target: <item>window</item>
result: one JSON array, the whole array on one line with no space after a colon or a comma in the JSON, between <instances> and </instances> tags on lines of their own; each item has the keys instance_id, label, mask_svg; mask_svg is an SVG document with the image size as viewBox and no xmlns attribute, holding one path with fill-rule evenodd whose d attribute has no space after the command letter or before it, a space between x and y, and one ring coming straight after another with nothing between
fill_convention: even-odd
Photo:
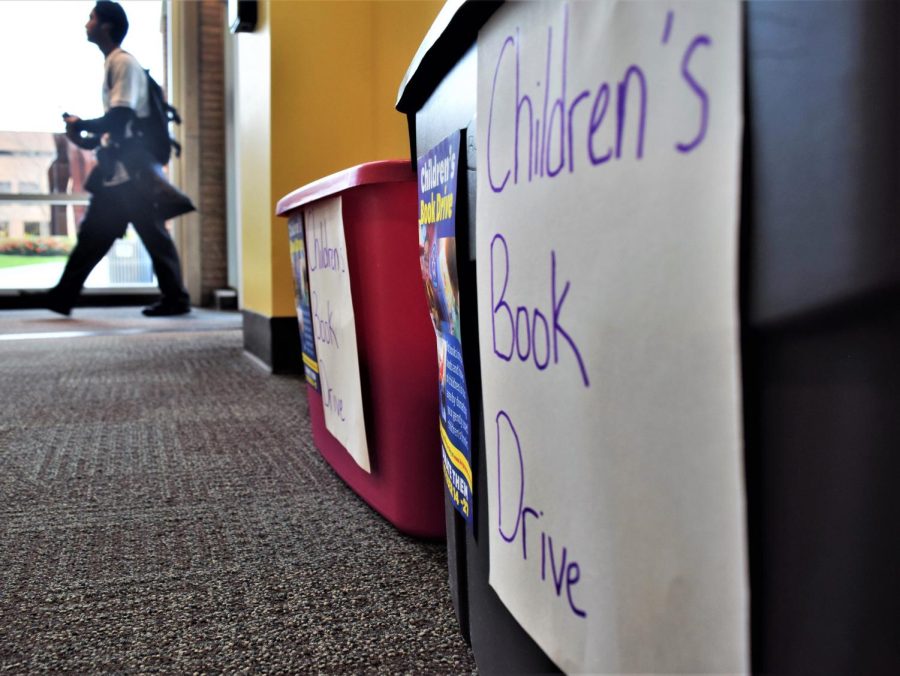
<instances>
[{"instance_id":1,"label":"window","mask_svg":"<svg viewBox=\"0 0 900 676\"><path fill-rule=\"evenodd\" d=\"M24 234L31 236L41 236L42 232L42 223L34 221L26 221L24 224Z\"/></svg>"},{"instance_id":2,"label":"window","mask_svg":"<svg viewBox=\"0 0 900 676\"><path fill-rule=\"evenodd\" d=\"M44 265L48 257L36 255L10 266L2 258L20 242L22 237L48 237L71 246L88 203L83 184L96 162L93 152L78 149L67 141L62 116L64 110L88 120L103 115L101 92L104 62L96 45L87 41L84 28L96 0L0 0L0 63L10 66L0 68L0 92L21 94L12 105L0 105L0 194L0 222L5 224L0 231L0 289L51 288L59 278L59 266ZM165 79L163 1L122 0L130 26L123 46L160 80ZM131 262L108 256L95 268L85 284L87 288L152 287L152 264L142 266L140 279L134 274L123 278L116 267ZM40 26L40 31L23 30L23 26Z\"/></svg>"}]
</instances>

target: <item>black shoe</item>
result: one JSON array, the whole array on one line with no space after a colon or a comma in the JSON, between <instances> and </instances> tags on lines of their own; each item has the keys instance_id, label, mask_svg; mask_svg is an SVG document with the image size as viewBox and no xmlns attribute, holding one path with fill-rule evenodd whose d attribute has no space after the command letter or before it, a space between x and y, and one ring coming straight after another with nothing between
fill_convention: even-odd
<instances>
[{"instance_id":1,"label":"black shoe","mask_svg":"<svg viewBox=\"0 0 900 676\"><path fill-rule=\"evenodd\" d=\"M58 314L65 316L71 316L72 307L64 305L50 298L44 307Z\"/></svg>"},{"instance_id":2,"label":"black shoe","mask_svg":"<svg viewBox=\"0 0 900 676\"><path fill-rule=\"evenodd\" d=\"M33 304L33 306L43 308L64 316L70 316L72 311L72 306L67 304L62 303L56 298L52 292L24 290L20 290L19 295L30 300Z\"/></svg>"},{"instance_id":3,"label":"black shoe","mask_svg":"<svg viewBox=\"0 0 900 676\"><path fill-rule=\"evenodd\" d=\"M149 317L159 317L183 315L191 312L191 308L189 304L185 303L172 303L160 301L143 309L142 314Z\"/></svg>"}]
</instances>

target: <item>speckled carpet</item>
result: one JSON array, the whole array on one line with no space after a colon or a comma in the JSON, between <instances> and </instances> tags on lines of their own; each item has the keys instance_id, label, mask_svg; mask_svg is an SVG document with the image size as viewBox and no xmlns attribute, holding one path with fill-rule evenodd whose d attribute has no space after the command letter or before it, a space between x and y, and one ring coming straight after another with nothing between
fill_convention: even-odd
<instances>
[{"instance_id":1,"label":"speckled carpet","mask_svg":"<svg viewBox=\"0 0 900 676\"><path fill-rule=\"evenodd\" d=\"M115 308L100 317L106 329L78 335L78 321L51 318L44 310L0 314L0 334L56 332L69 337L0 340L0 672L163 673L472 673L476 666L460 635L449 597L445 546L406 538L363 503L332 471L312 446L304 392L298 379L268 375L243 354L238 325L199 321L155 324L136 315L118 322Z\"/></svg>"}]
</instances>

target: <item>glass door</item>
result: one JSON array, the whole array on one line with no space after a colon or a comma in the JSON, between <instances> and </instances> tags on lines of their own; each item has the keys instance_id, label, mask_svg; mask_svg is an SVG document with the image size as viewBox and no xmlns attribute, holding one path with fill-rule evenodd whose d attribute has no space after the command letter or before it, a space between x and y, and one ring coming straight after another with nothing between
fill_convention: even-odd
<instances>
[{"instance_id":1,"label":"glass door","mask_svg":"<svg viewBox=\"0 0 900 676\"><path fill-rule=\"evenodd\" d=\"M89 199L83 185L95 162L93 153L78 148L65 137L62 115L67 112L87 119L102 116L101 92L104 56L95 45L86 41L85 26L95 2L82 0L5 0L0 3L0 109L0 293L52 287L58 281ZM86 288L111 291L153 289L155 284L150 257L131 227L87 279ZM162 0L121 1L131 25L122 47L134 55L160 82L164 82L165 41Z\"/></svg>"}]
</instances>

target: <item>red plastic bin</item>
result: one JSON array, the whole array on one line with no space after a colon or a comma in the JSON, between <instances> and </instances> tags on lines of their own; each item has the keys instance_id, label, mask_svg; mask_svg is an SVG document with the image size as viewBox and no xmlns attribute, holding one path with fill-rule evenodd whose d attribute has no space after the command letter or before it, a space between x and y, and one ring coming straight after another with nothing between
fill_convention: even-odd
<instances>
[{"instance_id":1,"label":"red plastic bin","mask_svg":"<svg viewBox=\"0 0 900 676\"><path fill-rule=\"evenodd\" d=\"M417 193L416 176L408 160L389 160L362 164L321 179L291 192L277 203L276 214L289 218L320 199L340 195L359 359L363 412L372 473L362 470L339 441L326 429L322 395L307 383L307 396L315 446L339 476L365 501L401 531L418 537L443 538L445 526L438 417L438 385L436 343L425 295L419 259Z\"/></svg>"}]
</instances>

